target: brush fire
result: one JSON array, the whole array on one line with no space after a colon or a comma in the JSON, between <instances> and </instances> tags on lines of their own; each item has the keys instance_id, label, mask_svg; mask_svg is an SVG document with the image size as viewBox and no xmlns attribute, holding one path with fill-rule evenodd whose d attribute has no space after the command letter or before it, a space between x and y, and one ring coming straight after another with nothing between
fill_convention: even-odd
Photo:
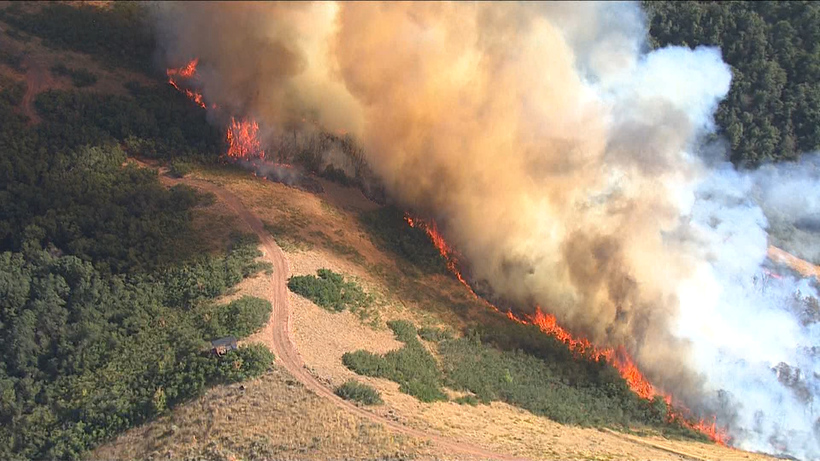
<instances>
[{"instance_id":1,"label":"brush fire","mask_svg":"<svg viewBox=\"0 0 820 461\"><path fill-rule=\"evenodd\" d=\"M637 3L319 3L207 3L192 9L182 4L157 4L156 22L169 83L209 113L209 119L226 127L227 158L246 166L260 176L286 178L299 168L276 163L287 140L295 138L301 152L319 148L301 140L319 132L347 134L361 146L365 162L395 202L433 220L406 216L408 225L423 227L457 279L476 296L471 286L485 286L520 309L503 313L513 321L535 325L579 354L612 363L636 394L647 399L661 397L669 404L669 415L719 442L747 449L820 460L820 408L807 403L820 396L820 356L813 352L820 336L820 315L806 315L818 298L818 268L807 262L820 255L820 236L814 227L820 208L813 191L820 190L820 158L811 154L792 164L766 165L755 171L736 170L715 138L714 112L729 90L732 74L719 49L671 47L648 51L645 19ZM320 153L326 164L342 167L343 156ZM795 272L777 272L779 263L787 263ZM782 369L799 370L784 380Z\"/></svg>"},{"instance_id":2,"label":"brush fire","mask_svg":"<svg viewBox=\"0 0 820 461\"><path fill-rule=\"evenodd\" d=\"M405 221L412 227L420 227L425 231L444 259L448 269L471 294L475 298L481 300L489 309L502 314L513 321L524 324L536 325L540 330L566 344L570 350L582 356L596 360L605 360L616 368L627 383L632 391L648 401L660 395L667 403L669 410L667 417L671 420L677 420L688 427L704 434L716 443L725 445L728 438L726 431L717 427L714 417L711 423L701 420L695 422L685 416L689 411L685 409L674 409L671 395L658 392L643 375L623 348L598 348L585 338L576 337L560 326L553 315L545 314L538 305L532 315L517 315L510 311L504 312L490 302L479 297L461 274L455 254L439 233L434 222L428 222L405 214Z\"/></svg>"}]
</instances>

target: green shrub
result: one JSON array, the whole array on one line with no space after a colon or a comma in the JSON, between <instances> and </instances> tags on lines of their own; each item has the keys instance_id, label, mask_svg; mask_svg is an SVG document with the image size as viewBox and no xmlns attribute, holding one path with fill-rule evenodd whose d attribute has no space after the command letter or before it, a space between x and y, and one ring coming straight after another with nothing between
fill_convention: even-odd
<instances>
[{"instance_id":1,"label":"green shrub","mask_svg":"<svg viewBox=\"0 0 820 461\"><path fill-rule=\"evenodd\" d=\"M77 7L64 4L48 4L33 13L15 12L5 12L4 20L23 31L43 38L43 43L50 47L60 49L69 49L93 55L112 65L120 65L147 72L151 69L151 58L156 46L150 29L145 6L137 3L123 2L114 2L112 8L101 8L90 5L81 5Z\"/></svg>"},{"instance_id":2,"label":"green shrub","mask_svg":"<svg viewBox=\"0 0 820 461\"><path fill-rule=\"evenodd\" d=\"M415 397L419 400L423 402L429 403L437 401L447 401L447 395L443 392L438 383L434 383L427 380L410 378L412 379L401 381L399 389L402 392Z\"/></svg>"},{"instance_id":3,"label":"green shrub","mask_svg":"<svg viewBox=\"0 0 820 461\"><path fill-rule=\"evenodd\" d=\"M411 227L404 218L404 212L396 207L388 206L360 214L360 220L366 229L373 235L375 243L383 248L392 252L412 264L416 269L426 273L447 273L446 262L432 242L425 230L419 227Z\"/></svg>"},{"instance_id":4,"label":"green shrub","mask_svg":"<svg viewBox=\"0 0 820 461\"><path fill-rule=\"evenodd\" d=\"M327 269L319 269L316 276L292 276L288 281L288 289L312 301L321 307L336 312L340 312L347 308L354 310L360 307L368 307L373 299L367 294L354 282L345 282L344 276Z\"/></svg>"},{"instance_id":5,"label":"green shrub","mask_svg":"<svg viewBox=\"0 0 820 461\"><path fill-rule=\"evenodd\" d=\"M4 63L13 69L20 71L24 70L22 65L24 54L13 54L9 52L4 50L0 50L0 62Z\"/></svg>"},{"instance_id":6,"label":"green shrub","mask_svg":"<svg viewBox=\"0 0 820 461\"><path fill-rule=\"evenodd\" d=\"M343 365L361 375L385 378L400 384L400 391L413 396L424 402L429 402L448 399L441 389L442 376L435 358L427 351L417 338L415 326L406 321L392 321L387 323L395 334L398 340L405 342L405 346L400 349L381 355L362 350L345 353L342 358Z\"/></svg>"},{"instance_id":7,"label":"green shrub","mask_svg":"<svg viewBox=\"0 0 820 461\"><path fill-rule=\"evenodd\" d=\"M90 263L68 255L60 256L55 246L44 250L37 242L44 234L40 228L28 227L22 253L0 252L0 280L13 281L5 286L0 302L0 336L9 339L8 354L0 359L0 392L16 396L0 407L0 449L4 459L80 459L83 452L122 431L201 393L207 386L217 382L233 382L258 375L269 368L274 356L262 346L252 345L219 357L202 352L210 338L191 313L165 303L167 291L178 285L171 274L140 274L129 277L104 273ZM213 258L211 265L202 268L223 271L231 257ZM191 273L190 268L181 267L174 274L181 277ZM225 280L237 281L219 274L221 290L227 288ZM211 277L207 269L198 272L200 281ZM59 401L59 412L44 395ZM235 271L241 276L244 268L236 267Z\"/></svg>"},{"instance_id":8,"label":"green shrub","mask_svg":"<svg viewBox=\"0 0 820 461\"><path fill-rule=\"evenodd\" d=\"M332 165L327 165L325 169L320 176L330 181L332 181L348 187L355 186L357 185L357 181L351 178L345 173L343 169L336 168Z\"/></svg>"},{"instance_id":9,"label":"green shrub","mask_svg":"<svg viewBox=\"0 0 820 461\"><path fill-rule=\"evenodd\" d=\"M351 400L360 402L366 405L379 405L384 403L378 391L372 387L354 380L349 380L336 388L335 393L340 397L347 400Z\"/></svg>"},{"instance_id":10,"label":"green shrub","mask_svg":"<svg viewBox=\"0 0 820 461\"><path fill-rule=\"evenodd\" d=\"M24 80L20 81L16 81L10 77L0 76L0 100L5 102L12 106L18 106L22 101L27 88L27 84Z\"/></svg>"},{"instance_id":11,"label":"green shrub","mask_svg":"<svg viewBox=\"0 0 820 461\"><path fill-rule=\"evenodd\" d=\"M581 356L570 356L564 361L549 361L522 349L501 350L479 340L474 336L441 342L439 346L444 380L447 386L474 394L476 400L484 403L499 400L565 424L620 427L649 425L665 431L680 433L682 425L667 422L667 410L662 397L649 402L633 393L615 368L603 361L592 360ZM504 333L523 333L525 328L497 329ZM552 354L542 354L549 357L558 357ZM541 344L550 345L547 340Z\"/></svg>"},{"instance_id":12,"label":"green shrub","mask_svg":"<svg viewBox=\"0 0 820 461\"><path fill-rule=\"evenodd\" d=\"M714 114L721 133L730 145L731 160L737 165L754 167L768 162L798 159L803 152L814 152L820 147L820 72L820 56L815 45L820 34L817 17L820 13L820 5L814 2L705 2L643 1L643 6L647 13L650 43L658 47L677 45L694 48L700 46L719 46L724 61L731 67L732 79L730 90Z\"/></svg>"},{"instance_id":13,"label":"green shrub","mask_svg":"<svg viewBox=\"0 0 820 461\"><path fill-rule=\"evenodd\" d=\"M387 326L393 331L397 339L402 342L407 343L415 340L417 335L417 331L415 327L411 322L404 320L393 320L387 322Z\"/></svg>"},{"instance_id":14,"label":"green shrub","mask_svg":"<svg viewBox=\"0 0 820 461\"><path fill-rule=\"evenodd\" d=\"M201 316L204 329L209 337L216 337L233 336L240 339L249 336L266 325L269 319L272 309L270 302L264 299L248 296L244 296L225 305L211 306L213 305L203 306Z\"/></svg>"},{"instance_id":15,"label":"green shrub","mask_svg":"<svg viewBox=\"0 0 820 461\"><path fill-rule=\"evenodd\" d=\"M191 172L193 168L191 164L187 162L179 160L174 160L169 163L169 173L174 177L179 178L183 178Z\"/></svg>"},{"instance_id":16,"label":"green shrub","mask_svg":"<svg viewBox=\"0 0 820 461\"><path fill-rule=\"evenodd\" d=\"M154 278L163 285L165 293L165 302L171 306L182 307L190 309L196 307L201 301L214 298L224 293L230 287L235 285L244 278L270 267L270 263L255 261L261 254L257 247L258 237L254 234L240 234L232 236L232 246L227 256L223 258L205 256L193 263L186 266L168 269Z\"/></svg>"},{"instance_id":17,"label":"green shrub","mask_svg":"<svg viewBox=\"0 0 820 461\"><path fill-rule=\"evenodd\" d=\"M265 346L257 343L253 343L229 352L218 359L217 374L218 380L228 383L236 382L256 377L269 370L275 358L274 354Z\"/></svg>"},{"instance_id":18,"label":"green shrub","mask_svg":"<svg viewBox=\"0 0 820 461\"><path fill-rule=\"evenodd\" d=\"M445 340L449 340L453 338L452 334L450 331L439 328L429 327L423 327L418 330L418 335L423 339L427 341L434 342L439 342Z\"/></svg>"}]
</instances>

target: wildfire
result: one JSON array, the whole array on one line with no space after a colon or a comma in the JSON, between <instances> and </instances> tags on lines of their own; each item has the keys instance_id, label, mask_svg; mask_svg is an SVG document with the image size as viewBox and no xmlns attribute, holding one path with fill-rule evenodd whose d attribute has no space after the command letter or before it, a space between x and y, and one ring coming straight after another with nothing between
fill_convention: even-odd
<instances>
[{"instance_id":1,"label":"wildfire","mask_svg":"<svg viewBox=\"0 0 820 461\"><path fill-rule=\"evenodd\" d=\"M797 257L779 248L769 245L767 253L769 259L775 262L785 264L798 273L805 277L815 277L820 282L820 267Z\"/></svg>"},{"instance_id":2,"label":"wildfire","mask_svg":"<svg viewBox=\"0 0 820 461\"><path fill-rule=\"evenodd\" d=\"M169 79L168 81L174 88L183 93L190 99L203 108L206 108L202 94L194 90L180 88L177 80L191 80L196 78L196 69L198 62L198 58L191 60L187 65L180 68L170 68L165 71Z\"/></svg>"},{"instance_id":3,"label":"wildfire","mask_svg":"<svg viewBox=\"0 0 820 461\"><path fill-rule=\"evenodd\" d=\"M672 397L656 389L642 374L632 359L623 347L613 348L598 348L585 338L577 338L558 324L554 315L544 313L538 305L533 314L521 316L510 312L503 312L491 303L478 296L460 273L456 252L448 245L437 229L435 223L428 223L405 213L405 221L412 227L419 227L426 231L430 239L447 262L447 267L468 290L474 298L478 299L489 308L504 315L516 323L535 325L543 332L554 337L567 345L572 352L597 360L605 359L617 369L632 391L642 398L650 400L659 395L667 402L669 408L667 417L670 422L676 421L685 426L704 434L717 443L725 445L728 439L727 433L717 426L715 419L710 423L703 420L693 422L685 417L683 413L689 413L688 409L676 410L672 409Z\"/></svg>"},{"instance_id":4,"label":"wildfire","mask_svg":"<svg viewBox=\"0 0 820 461\"><path fill-rule=\"evenodd\" d=\"M259 127L257 122L252 119L243 119L238 121L232 117L231 122L227 130L227 139L229 146L227 153L230 158L248 160L246 159L257 158L264 159L265 153L257 136Z\"/></svg>"}]
</instances>

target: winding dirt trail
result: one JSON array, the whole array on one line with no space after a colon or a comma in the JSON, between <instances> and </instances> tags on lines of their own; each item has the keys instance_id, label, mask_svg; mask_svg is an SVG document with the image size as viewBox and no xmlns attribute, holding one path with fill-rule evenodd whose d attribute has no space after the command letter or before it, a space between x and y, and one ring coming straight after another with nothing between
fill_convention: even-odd
<instances>
[{"instance_id":1,"label":"winding dirt trail","mask_svg":"<svg viewBox=\"0 0 820 461\"><path fill-rule=\"evenodd\" d=\"M284 254L270 234L265 231L262 221L242 204L236 195L217 185L206 181L187 178L179 180L160 175L164 184L171 185L181 182L196 188L213 193L230 208L259 236L264 253L263 258L273 264L273 295L269 300L273 307L270 323L265 331L272 331L271 338L266 338L268 343L276 357L277 362L306 387L318 395L332 401L346 411L374 422L382 424L391 430L405 435L429 440L447 451L485 459L510 460L522 460L523 458L497 453L472 444L460 442L406 426L372 413L336 395L307 371L292 339L292 323L289 309L287 284L288 264Z\"/></svg>"}]
</instances>

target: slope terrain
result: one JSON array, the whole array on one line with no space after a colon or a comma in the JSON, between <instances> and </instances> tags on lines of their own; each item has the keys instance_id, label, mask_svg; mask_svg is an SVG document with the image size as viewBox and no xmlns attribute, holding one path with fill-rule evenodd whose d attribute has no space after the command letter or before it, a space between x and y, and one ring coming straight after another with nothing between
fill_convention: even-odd
<instances>
[{"instance_id":1,"label":"slope terrain","mask_svg":"<svg viewBox=\"0 0 820 461\"><path fill-rule=\"evenodd\" d=\"M499 402L475 407L448 402L424 403L398 391L398 384L386 380L357 376L342 365L341 355L357 348L381 353L401 346L383 326L386 319L408 319L420 324L458 325L459 321L412 300L402 299L367 268L382 264L382 271L399 272L389 256L375 246L355 219L358 212L376 206L357 191L323 181L325 193L315 195L235 172L199 171L183 182L216 194L220 214L237 216L236 225L259 233L266 258L274 263L274 274L245 281L235 295L248 294L269 299L275 307L270 325L247 340L267 343L277 355L277 369L239 389L238 385L215 388L202 397L145 426L130 431L92 454L93 459L193 454L246 458L289 457L320 459L328 457L386 457L510 459L765 459L769 458L709 444L668 440L658 436L638 437L615 432L565 426ZM365 288L379 295L376 309L364 316L348 312L332 313L285 289L284 277L314 273L320 267L353 275ZM335 397L331 388L353 377L376 387L386 403L368 410ZM416 289L433 290L438 298L466 296L466 289L448 277L435 275L409 281ZM296 216L307 224L289 234L289 252L282 254L263 224ZM267 417L284 412L299 420ZM331 230L332 238L317 229ZM169 186L174 180L163 178Z\"/></svg>"}]
</instances>

